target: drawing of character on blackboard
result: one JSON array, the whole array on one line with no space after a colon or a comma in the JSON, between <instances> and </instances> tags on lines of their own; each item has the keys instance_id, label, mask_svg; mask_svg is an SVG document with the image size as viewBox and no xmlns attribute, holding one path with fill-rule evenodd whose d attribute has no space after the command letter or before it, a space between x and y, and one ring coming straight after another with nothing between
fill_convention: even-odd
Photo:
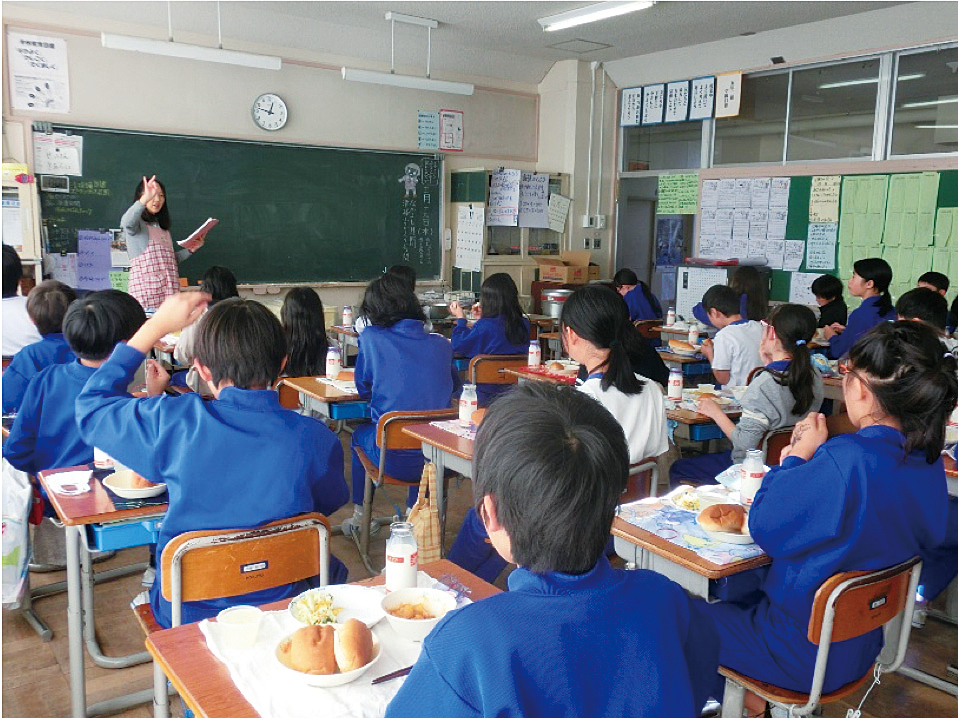
<instances>
[{"instance_id":1,"label":"drawing of character on blackboard","mask_svg":"<svg viewBox=\"0 0 958 718\"><path fill-rule=\"evenodd\" d=\"M421 173L421 169L419 165L414 163L410 163L405 166L403 177L399 178L398 182L404 184L405 190L405 198L416 197L416 189Z\"/></svg>"}]
</instances>

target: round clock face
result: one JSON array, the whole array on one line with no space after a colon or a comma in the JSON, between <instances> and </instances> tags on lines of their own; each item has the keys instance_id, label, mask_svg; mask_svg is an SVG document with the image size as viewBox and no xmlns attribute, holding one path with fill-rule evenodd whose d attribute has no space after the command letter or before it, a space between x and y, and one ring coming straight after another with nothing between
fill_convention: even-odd
<instances>
[{"instance_id":1,"label":"round clock face","mask_svg":"<svg viewBox=\"0 0 958 718\"><path fill-rule=\"evenodd\" d=\"M251 112L254 122L263 129L270 131L280 130L286 123L288 118L287 104L277 95L272 93L264 93L254 101Z\"/></svg>"}]
</instances>

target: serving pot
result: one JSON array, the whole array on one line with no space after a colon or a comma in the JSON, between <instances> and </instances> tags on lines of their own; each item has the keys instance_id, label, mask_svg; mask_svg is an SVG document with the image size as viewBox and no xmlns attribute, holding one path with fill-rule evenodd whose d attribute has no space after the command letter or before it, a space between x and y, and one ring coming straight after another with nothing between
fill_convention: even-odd
<instances>
[{"instance_id":1,"label":"serving pot","mask_svg":"<svg viewBox=\"0 0 958 718\"><path fill-rule=\"evenodd\" d=\"M542 292L541 299L542 312L550 317L558 319L560 317L563 304L569 296L573 294L573 290L561 289L550 289Z\"/></svg>"},{"instance_id":2,"label":"serving pot","mask_svg":"<svg viewBox=\"0 0 958 718\"><path fill-rule=\"evenodd\" d=\"M449 304L444 302L436 302L423 305L423 310L427 319L434 322L447 318L450 313L449 308Z\"/></svg>"}]
</instances>

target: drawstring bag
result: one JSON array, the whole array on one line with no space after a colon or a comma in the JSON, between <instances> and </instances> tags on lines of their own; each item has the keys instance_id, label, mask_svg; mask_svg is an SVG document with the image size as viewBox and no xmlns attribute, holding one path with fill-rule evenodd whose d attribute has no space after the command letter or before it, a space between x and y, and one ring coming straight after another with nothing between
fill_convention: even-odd
<instances>
[{"instance_id":1,"label":"drawstring bag","mask_svg":"<svg viewBox=\"0 0 958 718\"><path fill-rule=\"evenodd\" d=\"M28 520L33 498L33 491L27 474L16 469L4 458L2 465L2 601L5 606L13 608L19 604L27 573L30 550L28 528Z\"/></svg>"},{"instance_id":2,"label":"drawstring bag","mask_svg":"<svg viewBox=\"0 0 958 718\"><path fill-rule=\"evenodd\" d=\"M418 497L409 514L408 520L413 526L413 531L417 544L419 565L439 560L441 556L441 541L439 511L436 489L436 465L428 461L424 466L421 478Z\"/></svg>"}]
</instances>

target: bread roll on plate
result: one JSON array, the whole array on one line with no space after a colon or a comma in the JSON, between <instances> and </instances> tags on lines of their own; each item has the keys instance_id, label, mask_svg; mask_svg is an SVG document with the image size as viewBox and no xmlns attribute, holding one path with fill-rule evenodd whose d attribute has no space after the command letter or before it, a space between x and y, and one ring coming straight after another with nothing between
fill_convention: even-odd
<instances>
[{"instance_id":1,"label":"bread roll on plate","mask_svg":"<svg viewBox=\"0 0 958 718\"><path fill-rule=\"evenodd\" d=\"M292 636L289 647L289 663L291 667L298 671L309 674L328 675L336 672L337 666L334 645L334 628L329 624L318 626L305 626L297 630Z\"/></svg>"},{"instance_id":2,"label":"bread roll on plate","mask_svg":"<svg viewBox=\"0 0 958 718\"><path fill-rule=\"evenodd\" d=\"M334 651L336 663L342 673L363 667L373 659L373 645L372 632L364 623L356 619L350 619L335 631L334 642Z\"/></svg>"},{"instance_id":3,"label":"bread roll on plate","mask_svg":"<svg viewBox=\"0 0 958 718\"><path fill-rule=\"evenodd\" d=\"M692 346L689 342L680 340L669 340L669 349L676 354L693 355L699 350L697 348Z\"/></svg>"},{"instance_id":4,"label":"bread roll on plate","mask_svg":"<svg viewBox=\"0 0 958 718\"><path fill-rule=\"evenodd\" d=\"M700 526L707 531L734 533L742 533L746 518L745 509L739 504L716 504L706 508L699 513L697 519Z\"/></svg>"}]
</instances>

